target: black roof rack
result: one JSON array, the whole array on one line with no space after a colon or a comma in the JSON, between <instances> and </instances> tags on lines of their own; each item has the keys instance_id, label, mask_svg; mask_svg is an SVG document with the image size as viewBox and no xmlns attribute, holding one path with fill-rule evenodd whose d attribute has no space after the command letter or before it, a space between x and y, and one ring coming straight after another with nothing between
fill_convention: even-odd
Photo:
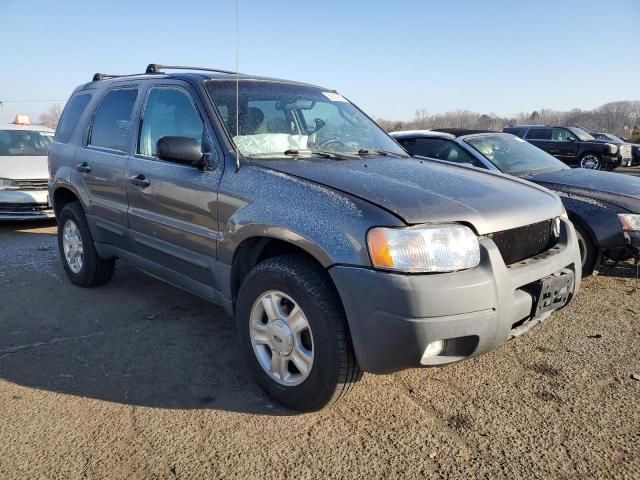
<instances>
[{"instance_id":1,"label":"black roof rack","mask_svg":"<svg viewBox=\"0 0 640 480\"><path fill-rule=\"evenodd\" d=\"M230 74L236 74L237 72L229 70L210 68L202 67L180 66L153 64L149 64L145 70L144 74L160 74L164 72L160 71L165 69L176 70L186 70L203 71ZM128 74L124 75L118 74L95 73L91 81L95 82L103 80L141 75L141 74Z\"/></svg>"},{"instance_id":2,"label":"black roof rack","mask_svg":"<svg viewBox=\"0 0 640 480\"><path fill-rule=\"evenodd\" d=\"M118 78L125 76L125 75L106 74L100 73L95 73L92 79L93 82L99 81L107 79Z\"/></svg>"},{"instance_id":3,"label":"black roof rack","mask_svg":"<svg viewBox=\"0 0 640 480\"><path fill-rule=\"evenodd\" d=\"M163 73L160 71L164 69L181 70L187 70L204 71L221 73L232 74L236 74L237 72L229 70L218 69L202 67L180 66L167 65L155 64L149 64L146 69L145 74L154 74Z\"/></svg>"}]
</instances>

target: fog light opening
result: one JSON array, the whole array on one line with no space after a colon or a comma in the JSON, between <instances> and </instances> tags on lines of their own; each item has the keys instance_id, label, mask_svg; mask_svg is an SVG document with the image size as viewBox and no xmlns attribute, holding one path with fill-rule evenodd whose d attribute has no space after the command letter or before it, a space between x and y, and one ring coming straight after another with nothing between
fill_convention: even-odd
<instances>
[{"instance_id":1,"label":"fog light opening","mask_svg":"<svg viewBox=\"0 0 640 480\"><path fill-rule=\"evenodd\" d=\"M441 354L444 350L445 344L445 340L438 340L432 342L428 344L423 353L421 361L423 364L430 358Z\"/></svg>"}]
</instances>

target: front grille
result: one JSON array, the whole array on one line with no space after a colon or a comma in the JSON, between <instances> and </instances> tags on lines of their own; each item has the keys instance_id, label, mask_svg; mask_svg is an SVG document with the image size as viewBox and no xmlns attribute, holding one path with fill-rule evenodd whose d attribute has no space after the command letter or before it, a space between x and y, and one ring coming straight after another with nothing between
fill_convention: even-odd
<instances>
[{"instance_id":1,"label":"front grille","mask_svg":"<svg viewBox=\"0 0 640 480\"><path fill-rule=\"evenodd\" d=\"M620 153L622 158L629 158L632 156L631 145L623 145L621 146L620 147Z\"/></svg>"},{"instance_id":2,"label":"front grille","mask_svg":"<svg viewBox=\"0 0 640 480\"><path fill-rule=\"evenodd\" d=\"M45 211L51 208L45 203L0 203L0 214L11 213L37 213Z\"/></svg>"},{"instance_id":3,"label":"front grille","mask_svg":"<svg viewBox=\"0 0 640 480\"><path fill-rule=\"evenodd\" d=\"M488 235L494 242L498 248L506 264L510 265L520 261L534 256L544 252L556 245L559 239L553 234L553 220L545 221L495 233Z\"/></svg>"},{"instance_id":4,"label":"front grille","mask_svg":"<svg viewBox=\"0 0 640 480\"><path fill-rule=\"evenodd\" d=\"M21 190L31 191L46 190L47 188L47 179L22 179L18 180L14 180L18 185Z\"/></svg>"}]
</instances>

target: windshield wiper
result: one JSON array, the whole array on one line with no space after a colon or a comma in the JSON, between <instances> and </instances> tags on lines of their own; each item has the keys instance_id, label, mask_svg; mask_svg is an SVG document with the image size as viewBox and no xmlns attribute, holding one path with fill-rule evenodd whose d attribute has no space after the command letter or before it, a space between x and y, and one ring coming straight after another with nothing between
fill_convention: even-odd
<instances>
[{"instance_id":1,"label":"windshield wiper","mask_svg":"<svg viewBox=\"0 0 640 480\"><path fill-rule=\"evenodd\" d=\"M347 154L336 152L323 150L311 149L289 149L284 152L284 155L291 156L298 156L308 154L315 155L324 158L329 158L339 160L354 159Z\"/></svg>"},{"instance_id":2,"label":"windshield wiper","mask_svg":"<svg viewBox=\"0 0 640 480\"><path fill-rule=\"evenodd\" d=\"M367 149L363 148L363 149L358 150L357 154L361 156L376 155L385 156L389 156L389 155L401 158L409 158L405 156L397 153L385 150L371 149Z\"/></svg>"}]
</instances>

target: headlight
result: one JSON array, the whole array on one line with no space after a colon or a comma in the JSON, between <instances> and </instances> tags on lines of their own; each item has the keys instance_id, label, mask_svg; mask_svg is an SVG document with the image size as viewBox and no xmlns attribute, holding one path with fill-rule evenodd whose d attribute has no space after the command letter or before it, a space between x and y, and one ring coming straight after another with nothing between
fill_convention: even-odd
<instances>
[{"instance_id":1,"label":"headlight","mask_svg":"<svg viewBox=\"0 0 640 480\"><path fill-rule=\"evenodd\" d=\"M609 149L609 153L612 154L617 154L618 152L618 148L616 145L612 144L605 144L607 145Z\"/></svg>"},{"instance_id":2,"label":"headlight","mask_svg":"<svg viewBox=\"0 0 640 480\"><path fill-rule=\"evenodd\" d=\"M424 272L448 272L470 268L477 266L480 261L479 241L471 229L462 225L452 224L450 225L426 226L403 228L374 228L369 231L367 238L367 242L373 265L377 268L411 273Z\"/></svg>"},{"instance_id":3,"label":"headlight","mask_svg":"<svg viewBox=\"0 0 640 480\"><path fill-rule=\"evenodd\" d=\"M640 231L640 214L617 214L624 231Z\"/></svg>"},{"instance_id":4,"label":"headlight","mask_svg":"<svg viewBox=\"0 0 640 480\"><path fill-rule=\"evenodd\" d=\"M14 180L6 178L0 178L0 190L14 190L19 189L19 186Z\"/></svg>"}]
</instances>

